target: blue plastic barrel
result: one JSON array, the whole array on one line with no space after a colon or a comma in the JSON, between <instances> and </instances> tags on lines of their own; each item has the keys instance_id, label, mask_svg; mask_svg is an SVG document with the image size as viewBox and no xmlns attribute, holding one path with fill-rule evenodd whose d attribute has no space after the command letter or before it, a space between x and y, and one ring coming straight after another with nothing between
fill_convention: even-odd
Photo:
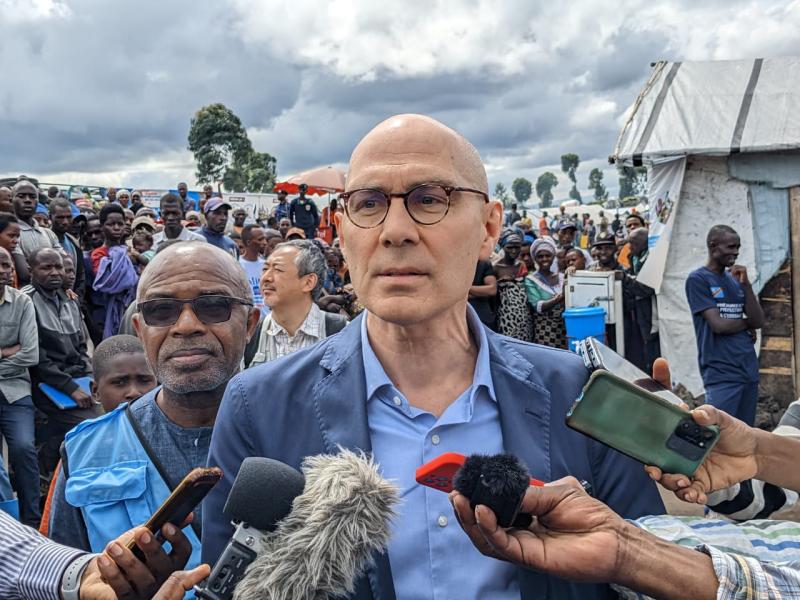
<instances>
[{"instance_id":1,"label":"blue plastic barrel","mask_svg":"<svg viewBox=\"0 0 800 600\"><path fill-rule=\"evenodd\" d=\"M605 341L605 309L602 307L577 307L566 309L563 314L565 322L568 340L568 348L574 351L574 343L589 337L594 337L602 341Z\"/></svg>"}]
</instances>

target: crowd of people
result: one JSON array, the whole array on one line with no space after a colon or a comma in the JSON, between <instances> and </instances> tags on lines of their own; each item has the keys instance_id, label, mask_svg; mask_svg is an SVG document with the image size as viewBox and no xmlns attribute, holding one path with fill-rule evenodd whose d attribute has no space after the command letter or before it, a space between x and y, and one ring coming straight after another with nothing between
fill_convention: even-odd
<instances>
[{"instance_id":1,"label":"crowd of people","mask_svg":"<svg viewBox=\"0 0 800 600\"><path fill-rule=\"evenodd\" d=\"M305 186L291 203L281 192L271 214L254 221L243 208L234 208L206 186L197 207L184 182L177 185L178 194L164 194L157 210L143 205L139 192L110 187L105 198L69 200L56 188L41 191L34 180L23 176L10 187L0 187L0 297L0 346L3 351L0 416L0 431L7 441L22 522L38 527L41 519L40 499L55 474L65 433L83 421L112 411L118 404L132 400L129 394L111 394L102 377L107 360L104 348L131 350L130 336L135 336L136 290L145 271L158 253L179 241L209 244L230 255L242 271L262 320L245 356L247 366L273 360L339 331L359 311L329 212L336 212L336 200L322 213L331 223L321 225L315 202L305 196ZM115 366L111 375L122 377L136 397L156 386L155 380L142 357ZM13 498L7 475L0 469L0 502ZM67 410L52 397L53 391L66 395L75 406ZM93 390L79 384L82 378L93 378ZM121 369L133 366L137 368L120 376Z\"/></svg>"},{"instance_id":2,"label":"crowd of people","mask_svg":"<svg viewBox=\"0 0 800 600\"><path fill-rule=\"evenodd\" d=\"M137 191L109 190L106 199L70 201L24 177L0 191L0 429L7 442L21 521L42 533L7 527L0 548L15 544L34 558L0 564L0 584L22 577L44 597L69 597L63 589L86 584L79 598L143 597L179 598L219 557L233 530L222 508L244 458L266 456L298 468L305 457L350 448L369 451L403 496L386 553L375 556L352 598L527 598L546 590L546 598L607 598L609 583L668 598L677 583L604 567L602 542L583 545L580 533L605 529L630 536L614 519L629 519L663 539L679 522L668 517L653 478L687 499L738 519L763 518L797 501L795 478L780 475L791 435L763 438L737 419L715 409L694 417L719 424L723 435L715 468L725 470L726 453L737 458L737 440L747 439L774 458L731 475L682 478L654 471L567 427L563 418L589 377L580 357L564 349L564 283L578 269L617 271L625 289L626 354L668 386L652 317L653 292L635 280L647 257L647 222L637 213L605 223L576 245L577 222L563 213L537 228L490 199L485 170L476 150L459 134L428 117L404 114L381 123L358 144L350 160L347 190L320 212L303 187L291 201L282 193L270 214L255 219L206 188L196 207L185 184L160 199L158 210L143 206ZM486 513L415 482L414 469L446 452L517 455L541 480L557 482L544 497L532 490L522 507L541 518L527 534L553 533L584 560L537 560L537 551L512 552ZM735 265L739 237L728 227L709 231L709 264L686 284L698 331L701 370L715 397L726 396L733 406L752 390L733 374L735 361L751 360L742 342L763 320L743 269ZM703 544L703 523L685 523L702 549L663 551L659 557L702 566L691 580L698 599L798 578L759 549L742 562ZM143 524L191 469L209 464L225 472L182 533L170 525L162 532L175 549L166 557L152 536L136 527ZM730 522L714 531L751 541L759 536ZM124 546L132 534L147 559L146 568ZM589 483L593 498L574 486L568 476ZM159 589L169 574L185 566L191 570ZM775 524L769 538L782 541L787 529ZM8 499L12 486L2 471L0 491ZM652 570L659 561L627 554ZM797 411L791 410L785 425L794 430ZM625 544L600 531L601 541Z\"/></svg>"},{"instance_id":3,"label":"crowd of people","mask_svg":"<svg viewBox=\"0 0 800 600\"><path fill-rule=\"evenodd\" d=\"M599 226L595 226L589 215L568 214L563 205L552 219L545 210L536 229L524 210L521 216L514 204L504 217L505 227L500 236L497 249L489 260L478 262L469 300L485 325L504 335L557 348L569 349L563 315L565 308L565 287L570 276L578 271L615 272L622 283L625 357L645 372L650 372L653 362L660 354L657 317L653 314L655 291L635 280L648 258L648 228L646 218L634 211L618 215L610 222L601 210ZM615 327L607 327L606 342L616 350Z\"/></svg>"}]
</instances>

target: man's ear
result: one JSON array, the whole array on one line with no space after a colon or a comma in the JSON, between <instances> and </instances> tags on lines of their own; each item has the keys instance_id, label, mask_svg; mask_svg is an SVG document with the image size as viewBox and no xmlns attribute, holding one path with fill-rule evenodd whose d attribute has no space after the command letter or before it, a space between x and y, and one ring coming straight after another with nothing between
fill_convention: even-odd
<instances>
[{"instance_id":1,"label":"man's ear","mask_svg":"<svg viewBox=\"0 0 800 600\"><path fill-rule=\"evenodd\" d=\"M97 395L98 390L98 386L97 382L93 379L90 384L90 389L92 398L96 401L98 400Z\"/></svg>"},{"instance_id":2,"label":"man's ear","mask_svg":"<svg viewBox=\"0 0 800 600\"><path fill-rule=\"evenodd\" d=\"M319 279L316 273L309 273L303 277L304 280L302 290L305 292L312 292L316 287L319 281Z\"/></svg>"},{"instance_id":3,"label":"man's ear","mask_svg":"<svg viewBox=\"0 0 800 600\"><path fill-rule=\"evenodd\" d=\"M132 320L131 321L135 332L137 337L141 338L141 316L139 312L135 312L132 316Z\"/></svg>"},{"instance_id":4,"label":"man's ear","mask_svg":"<svg viewBox=\"0 0 800 600\"><path fill-rule=\"evenodd\" d=\"M484 234L480 249L479 258L482 260L488 260L494 250L500 235L502 229L503 211L503 207L501 202L494 200L488 203L484 208Z\"/></svg>"},{"instance_id":5,"label":"man's ear","mask_svg":"<svg viewBox=\"0 0 800 600\"><path fill-rule=\"evenodd\" d=\"M260 320L261 314L260 310L256 308L250 308L247 320L246 340L249 342L254 334L256 330Z\"/></svg>"}]
</instances>

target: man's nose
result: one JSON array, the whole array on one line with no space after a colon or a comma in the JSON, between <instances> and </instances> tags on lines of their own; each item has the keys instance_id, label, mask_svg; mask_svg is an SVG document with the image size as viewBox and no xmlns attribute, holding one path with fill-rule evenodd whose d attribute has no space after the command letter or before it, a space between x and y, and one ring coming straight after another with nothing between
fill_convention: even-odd
<instances>
[{"instance_id":1,"label":"man's nose","mask_svg":"<svg viewBox=\"0 0 800 600\"><path fill-rule=\"evenodd\" d=\"M407 242L416 244L419 240L419 233L417 225L408 212L402 199L396 197L390 200L389 207L386 217L380 228L380 240L383 245L388 246L392 245L399 246Z\"/></svg>"},{"instance_id":2,"label":"man's nose","mask_svg":"<svg viewBox=\"0 0 800 600\"><path fill-rule=\"evenodd\" d=\"M196 315L190 304L184 304L176 322L172 328L172 333L179 335L190 335L204 331L204 325Z\"/></svg>"}]
</instances>

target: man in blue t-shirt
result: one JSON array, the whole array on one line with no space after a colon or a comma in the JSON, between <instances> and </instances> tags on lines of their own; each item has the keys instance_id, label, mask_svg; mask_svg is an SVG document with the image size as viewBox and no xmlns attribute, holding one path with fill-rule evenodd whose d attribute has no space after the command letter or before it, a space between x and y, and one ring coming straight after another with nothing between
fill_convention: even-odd
<instances>
[{"instance_id":1,"label":"man in blue t-shirt","mask_svg":"<svg viewBox=\"0 0 800 600\"><path fill-rule=\"evenodd\" d=\"M708 263L689 274L685 286L687 298L692 314L697 341L699 365L706 393L706 401L753 426L758 396L759 366L754 347L755 331L764 325L764 314L749 281L746 268L735 264L740 248L740 239L736 231L726 225L717 225L711 228L707 236Z\"/></svg>"}]
</instances>

